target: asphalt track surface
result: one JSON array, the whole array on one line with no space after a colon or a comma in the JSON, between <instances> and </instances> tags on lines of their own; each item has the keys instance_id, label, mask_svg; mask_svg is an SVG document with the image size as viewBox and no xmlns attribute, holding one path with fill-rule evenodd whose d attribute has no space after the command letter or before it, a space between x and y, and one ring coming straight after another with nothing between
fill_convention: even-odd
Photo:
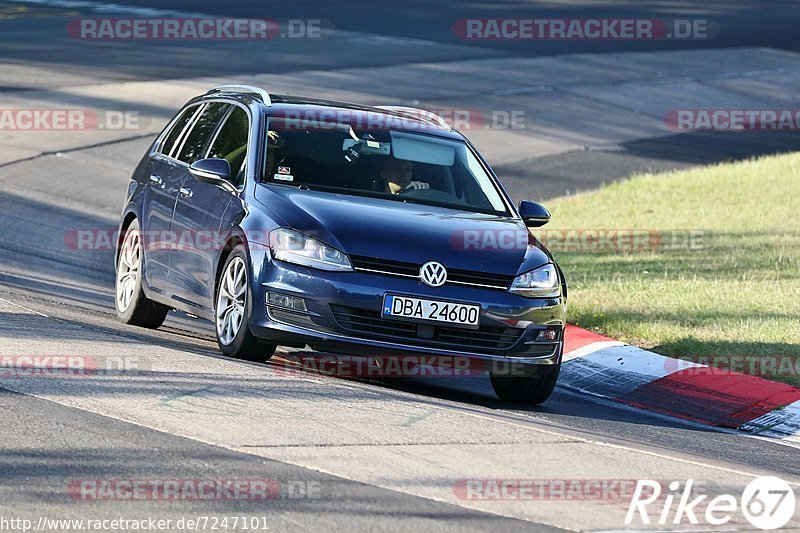
<instances>
[{"instance_id":1,"label":"asphalt track surface","mask_svg":"<svg viewBox=\"0 0 800 533\"><path fill-rule=\"evenodd\" d=\"M77 251L64 244L69 229L113 227L129 173L150 139L144 134L127 139L13 160L0 166L0 354L80 354L91 357L137 357L145 366L134 372L81 379L5 377L1 380L0 517L111 518L265 515L271 530L496 531L566 529L622 529L627 502L473 502L454 497L453 484L464 478L566 479L703 479L735 492L755 475L772 474L800 483L800 462L795 448L685 423L558 390L543 407L523 408L496 400L486 379L409 378L390 380L346 380L316 375L284 376L280 357L263 366L220 358L208 324L174 313L158 332L119 325L113 314L113 253ZM797 51L798 7L792 3L656 3L509 3L505 5L407 2L392 9L382 2L205 3L173 1L149 3L158 9L241 17L318 18L340 31L359 33L344 50L305 42L289 45L290 51L262 56L236 52L236 45L108 43L92 47L60 38L66 17L95 12L85 3L63 6L0 3L1 90L8 95L47 90L55 102L72 87L92 84L321 69L333 71L359 65L398 66L435 56L438 61L544 56L568 53L720 48L750 45ZM465 46L451 35L452 20L475 16L646 16L677 17L686 13L717 19L726 30L717 41L637 43L488 43ZM266 503L242 501L178 502L75 501L66 490L71 481L85 479L232 479L276 479L283 485L320 486L319 497L281 498ZM656 157L666 169L733 156L718 138L697 136ZM793 149L795 139L759 137L740 142L734 156ZM622 159L608 163L594 185L630 166ZM706 142L710 150L696 149L696 160L685 156L686 146ZM396 40L376 53L370 36ZM403 39L427 40L437 44L423 51ZM563 168L578 172L590 159ZM560 173L549 176L556 194ZM15 149L13 138L3 137L5 147ZM751 528L739 519L734 528Z\"/></svg>"}]
</instances>

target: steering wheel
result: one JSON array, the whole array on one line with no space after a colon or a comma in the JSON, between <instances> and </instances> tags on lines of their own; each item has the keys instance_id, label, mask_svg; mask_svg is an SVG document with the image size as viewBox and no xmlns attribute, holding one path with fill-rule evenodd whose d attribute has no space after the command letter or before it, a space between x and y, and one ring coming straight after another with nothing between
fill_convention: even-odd
<instances>
[{"instance_id":1,"label":"steering wheel","mask_svg":"<svg viewBox=\"0 0 800 533\"><path fill-rule=\"evenodd\" d=\"M407 186L396 194L401 195L405 195L411 193L415 191L419 191L430 190L430 187L429 187L425 189L417 189L413 187ZM427 182L424 182L420 180L419 180L414 179L409 183L419 182L427 184Z\"/></svg>"},{"instance_id":2,"label":"steering wheel","mask_svg":"<svg viewBox=\"0 0 800 533\"><path fill-rule=\"evenodd\" d=\"M436 189L415 189L411 188L409 189L405 189L398 194L404 196L411 198L416 198L451 203L458 198L446 192Z\"/></svg>"}]
</instances>

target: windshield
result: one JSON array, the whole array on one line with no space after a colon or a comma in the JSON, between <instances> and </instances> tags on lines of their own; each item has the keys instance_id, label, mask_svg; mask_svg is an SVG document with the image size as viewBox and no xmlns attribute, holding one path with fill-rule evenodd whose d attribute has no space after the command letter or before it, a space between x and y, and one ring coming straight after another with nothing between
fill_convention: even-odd
<instances>
[{"instance_id":1,"label":"windshield","mask_svg":"<svg viewBox=\"0 0 800 533\"><path fill-rule=\"evenodd\" d=\"M392 130L355 131L347 124L323 124L309 129L285 128L283 123L273 118L268 132L267 155L263 181L283 185L358 196L378 197L393 201L418 203L469 211L502 215L510 214L500 192L476 157L465 143L423 134Z\"/></svg>"}]
</instances>

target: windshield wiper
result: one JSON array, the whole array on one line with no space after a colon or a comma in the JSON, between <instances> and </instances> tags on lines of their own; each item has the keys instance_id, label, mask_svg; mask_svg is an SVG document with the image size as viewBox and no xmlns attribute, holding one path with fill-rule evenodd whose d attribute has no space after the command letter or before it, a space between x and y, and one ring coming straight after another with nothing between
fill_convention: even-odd
<instances>
[{"instance_id":1,"label":"windshield wiper","mask_svg":"<svg viewBox=\"0 0 800 533\"><path fill-rule=\"evenodd\" d=\"M287 187L294 188L301 190L313 190L309 185L305 184L297 184L270 180L266 180L261 183L270 184L283 186Z\"/></svg>"}]
</instances>

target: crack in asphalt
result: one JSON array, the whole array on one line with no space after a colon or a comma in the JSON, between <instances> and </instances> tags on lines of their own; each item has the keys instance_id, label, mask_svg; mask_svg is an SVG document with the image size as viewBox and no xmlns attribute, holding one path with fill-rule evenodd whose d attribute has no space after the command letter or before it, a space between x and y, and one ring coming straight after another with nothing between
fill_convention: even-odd
<instances>
[{"instance_id":1,"label":"crack in asphalt","mask_svg":"<svg viewBox=\"0 0 800 533\"><path fill-rule=\"evenodd\" d=\"M76 152L107 146L109 146L143 138L154 137L157 133L147 133L120 139L105 141L77 147L62 149L64 150L47 151L31 156L3 163L0 163L0 169L18 164L37 160L45 157Z\"/></svg>"}]
</instances>

